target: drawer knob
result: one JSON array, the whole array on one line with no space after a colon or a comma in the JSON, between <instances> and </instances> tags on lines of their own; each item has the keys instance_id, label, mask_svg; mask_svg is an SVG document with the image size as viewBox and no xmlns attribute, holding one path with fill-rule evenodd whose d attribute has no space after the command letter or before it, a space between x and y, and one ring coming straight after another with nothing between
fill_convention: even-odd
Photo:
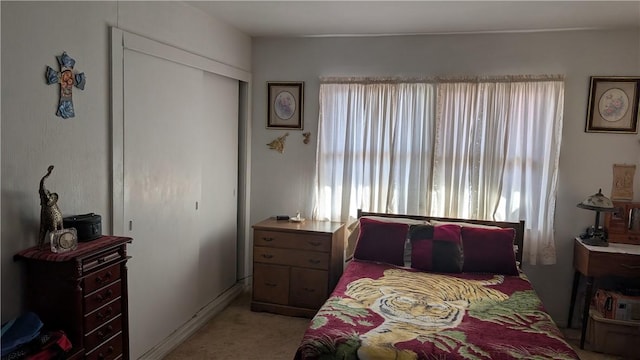
<instances>
[{"instance_id":1,"label":"drawer knob","mask_svg":"<svg viewBox=\"0 0 640 360\"><path fill-rule=\"evenodd\" d=\"M107 335L113 331L113 327L110 325L106 327L104 332L102 331L98 331L97 333L97 337L101 339L105 337Z\"/></svg>"},{"instance_id":2,"label":"drawer knob","mask_svg":"<svg viewBox=\"0 0 640 360\"><path fill-rule=\"evenodd\" d=\"M273 255L269 254L262 254L262 256L263 258L270 259L274 257Z\"/></svg>"},{"instance_id":3,"label":"drawer knob","mask_svg":"<svg viewBox=\"0 0 640 360\"><path fill-rule=\"evenodd\" d=\"M311 288L308 288L307 287L303 288L304 291L311 292L315 292L315 289Z\"/></svg>"},{"instance_id":4,"label":"drawer knob","mask_svg":"<svg viewBox=\"0 0 640 360\"><path fill-rule=\"evenodd\" d=\"M97 295L96 298L100 302L105 300L106 299L110 298L113 294L112 290L110 289L106 291L104 295L100 294Z\"/></svg>"},{"instance_id":5,"label":"drawer knob","mask_svg":"<svg viewBox=\"0 0 640 360\"><path fill-rule=\"evenodd\" d=\"M99 358L97 359L105 359L106 357L108 355L114 352L114 348L113 346L109 346L105 351L107 355L106 355L102 353L99 353L97 357Z\"/></svg>"},{"instance_id":6,"label":"drawer knob","mask_svg":"<svg viewBox=\"0 0 640 360\"><path fill-rule=\"evenodd\" d=\"M309 259L309 263L314 264L318 264L322 261L315 259Z\"/></svg>"},{"instance_id":7,"label":"drawer knob","mask_svg":"<svg viewBox=\"0 0 640 360\"><path fill-rule=\"evenodd\" d=\"M266 286L271 287L275 287L278 285L274 283L265 283Z\"/></svg>"},{"instance_id":8,"label":"drawer knob","mask_svg":"<svg viewBox=\"0 0 640 360\"><path fill-rule=\"evenodd\" d=\"M107 316L110 316L113 312L113 311L112 307L107 307L109 308L105 309L105 314L102 314L102 312L98 312L96 316L99 320L101 320Z\"/></svg>"},{"instance_id":9,"label":"drawer knob","mask_svg":"<svg viewBox=\"0 0 640 360\"><path fill-rule=\"evenodd\" d=\"M319 246L323 243L316 241L309 241L309 244L313 246Z\"/></svg>"},{"instance_id":10,"label":"drawer knob","mask_svg":"<svg viewBox=\"0 0 640 360\"><path fill-rule=\"evenodd\" d=\"M270 242L274 240L274 238L268 237L263 237L263 240L267 242Z\"/></svg>"},{"instance_id":11,"label":"drawer knob","mask_svg":"<svg viewBox=\"0 0 640 360\"><path fill-rule=\"evenodd\" d=\"M112 275L111 271L109 271L103 275L105 277L99 276L96 278L96 282L100 284L101 283L102 283L106 280L107 280L111 279Z\"/></svg>"}]
</instances>

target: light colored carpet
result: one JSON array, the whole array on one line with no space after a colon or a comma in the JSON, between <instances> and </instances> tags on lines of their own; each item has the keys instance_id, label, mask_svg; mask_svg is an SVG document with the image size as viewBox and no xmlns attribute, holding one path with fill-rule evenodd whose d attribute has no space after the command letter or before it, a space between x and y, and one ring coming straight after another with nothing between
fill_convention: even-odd
<instances>
[{"instance_id":1,"label":"light colored carpet","mask_svg":"<svg viewBox=\"0 0 640 360\"><path fill-rule=\"evenodd\" d=\"M273 360L292 360L296 350L309 323L309 319L283 316L274 314L250 311L250 293L243 293L224 310L183 343L171 352L165 359L170 360L203 360L207 359L228 360L256 359ZM582 360L623 360L619 357L597 353L579 349L580 329L562 329L568 341L574 348Z\"/></svg>"}]
</instances>

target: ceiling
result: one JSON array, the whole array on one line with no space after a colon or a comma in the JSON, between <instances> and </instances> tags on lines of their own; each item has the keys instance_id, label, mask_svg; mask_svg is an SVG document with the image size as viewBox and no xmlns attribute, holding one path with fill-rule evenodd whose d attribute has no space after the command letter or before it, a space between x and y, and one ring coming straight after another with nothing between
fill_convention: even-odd
<instances>
[{"instance_id":1,"label":"ceiling","mask_svg":"<svg viewBox=\"0 0 640 360\"><path fill-rule=\"evenodd\" d=\"M640 0L632 1L186 1L191 5L253 37L347 36L360 36L425 34L549 31L566 30L637 28L640 32Z\"/></svg>"}]
</instances>

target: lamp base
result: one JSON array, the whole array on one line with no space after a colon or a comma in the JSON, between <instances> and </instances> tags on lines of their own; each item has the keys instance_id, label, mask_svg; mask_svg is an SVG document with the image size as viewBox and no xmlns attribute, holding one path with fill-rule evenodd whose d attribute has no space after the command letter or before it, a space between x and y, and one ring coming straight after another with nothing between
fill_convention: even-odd
<instances>
[{"instance_id":1,"label":"lamp base","mask_svg":"<svg viewBox=\"0 0 640 360\"><path fill-rule=\"evenodd\" d=\"M605 247L609 246L609 245L608 241L604 238L600 236L592 236L594 237L590 237L581 239L584 244L592 246L598 246Z\"/></svg>"}]
</instances>

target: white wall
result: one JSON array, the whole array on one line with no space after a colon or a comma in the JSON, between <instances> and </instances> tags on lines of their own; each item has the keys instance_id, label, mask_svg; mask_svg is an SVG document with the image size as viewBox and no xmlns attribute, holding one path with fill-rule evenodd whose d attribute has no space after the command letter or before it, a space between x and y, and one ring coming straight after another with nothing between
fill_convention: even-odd
<instances>
[{"instance_id":1,"label":"white wall","mask_svg":"<svg viewBox=\"0 0 640 360\"><path fill-rule=\"evenodd\" d=\"M525 271L553 318L561 325L566 323L573 271L572 264L573 238L593 222L594 213L576 208L576 204L602 187L604 194L610 194L612 182L612 164L617 163L637 164L638 168L635 180L635 199L640 201L640 144L638 135L584 133L590 75L615 75L640 76L640 31L577 31L539 33L345 38L253 39L253 99L252 198L251 219L253 223L273 214L294 214L299 208L306 215L310 214L312 205L312 182L314 170L317 129L319 76L397 76L562 74L566 76L564 121L555 227L558 262L555 266L525 266ZM305 131L312 131L312 142L303 146L301 131L289 131L284 154L270 150L264 145L286 131L266 129L266 81L305 81Z\"/></svg>"},{"instance_id":2,"label":"white wall","mask_svg":"<svg viewBox=\"0 0 640 360\"><path fill-rule=\"evenodd\" d=\"M36 244L39 216L38 184L48 165L55 164L55 169L46 186L60 195L59 205L64 215L94 212L103 215L103 234L111 233L111 144L109 27L115 26L244 70L250 71L251 42L249 37L222 23L213 20L195 8L179 2L13 2L1 1L2 65L2 127L1 131L2 179L1 265L2 269L2 322L14 317L22 310L24 276L21 266L11 260L14 253ZM65 51L76 60L76 70L87 75L87 84L84 91L74 89L75 118L65 120L55 116L59 87L46 85L44 75L47 64L57 69L56 57Z\"/></svg>"}]
</instances>

